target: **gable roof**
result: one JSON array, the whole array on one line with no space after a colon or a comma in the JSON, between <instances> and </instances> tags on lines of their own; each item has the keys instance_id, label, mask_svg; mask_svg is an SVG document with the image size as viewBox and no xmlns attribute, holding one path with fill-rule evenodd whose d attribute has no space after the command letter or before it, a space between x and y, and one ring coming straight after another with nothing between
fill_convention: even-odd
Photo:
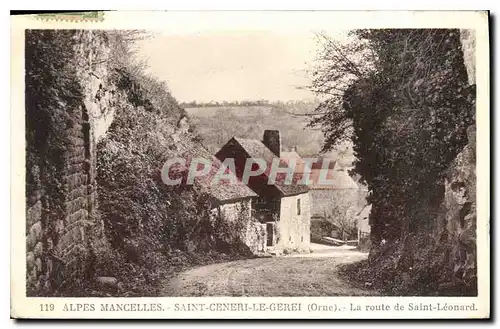
<instances>
[{"instance_id":1,"label":"gable roof","mask_svg":"<svg viewBox=\"0 0 500 329\"><path fill-rule=\"evenodd\" d=\"M233 137L247 153L250 157L255 158L262 158L268 163L272 162L274 158L276 158L275 154L264 145L262 141L251 139L246 139L237 137Z\"/></svg>"},{"instance_id":2,"label":"gable roof","mask_svg":"<svg viewBox=\"0 0 500 329\"><path fill-rule=\"evenodd\" d=\"M263 142L258 140L252 139L246 139L237 137L233 137L226 145L228 145L233 139L251 158L258 159L256 158L264 159L267 165L267 169L264 175L268 177L273 161L278 158L274 153L265 146ZM299 184L296 184L293 180L291 184L287 184L283 181L278 180L273 184L279 191L283 196L289 196L304 193L310 189L307 186ZM283 159L280 158L280 167L287 166L287 162Z\"/></svg>"},{"instance_id":3,"label":"gable roof","mask_svg":"<svg viewBox=\"0 0 500 329\"><path fill-rule=\"evenodd\" d=\"M222 165L222 162L214 156L206 149L202 146L198 144L179 141L177 144L178 149L187 157L192 158L202 158L211 161L212 165L209 173L206 175L195 177L194 186L198 187L202 192L206 193L215 199L222 202L258 196L258 195L247 186L237 179L236 175L228 170L225 171L230 175L234 176L234 183L227 180L221 180L216 184L212 184L212 180L219 169Z\"/></svg>"},{"instance_id":4,"label":"gable roof","mask_svg":"<svg viewBox=\"0 0 500 329\"><path fill-rule=\"evenodd\" d=\"M332 158L324 156L319 157L317 161L312 164L309 178L312 181L310 185L297 184L297 181L301 179L305 163L297 152L292 151L290 152L282 152L280 159L280 167L287 167L293 158L296 162L296 174L292 183L288 185L279 180L274 184L283 195L293 195L306 192L310 189L360 189L360 186L351 177L346 170L337 169L337 162ZM268 176L271 165L277 157L273 152L268 149L262 141L237 137L233 137L226 145L233 140L252 158L260 158L265 160L267 164L266 176ZM323 164L328 160L328 166L326 178L333 183L325 184L319 184L319 179L322 169Z\"/></svg>"}]
</instances>

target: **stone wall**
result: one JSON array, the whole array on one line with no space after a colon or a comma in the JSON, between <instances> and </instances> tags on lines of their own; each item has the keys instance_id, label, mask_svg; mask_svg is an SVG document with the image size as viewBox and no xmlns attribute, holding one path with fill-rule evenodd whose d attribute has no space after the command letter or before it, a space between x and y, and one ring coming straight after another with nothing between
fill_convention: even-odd
<instances>
[{"instance_id":1,"label":"stone wall","mask_svg":"<svg viewBox=\"0 0 500 329\"><path fill-rule=\"evenodd\" d=\"M245 228L241 234L241 238L243 242L247 245L252 253L256 254L260 254L266 252L267 241L267 237L266 224L263 224L256 221L250 221Z\"/></svg>"},{"instance_id":2,"label":"stone wall","mask_svg":"<svg viewBox=\"0 0 500 329\"><path fill-rule=\"evenodd\" d=\"M69 77L80 83L84 98L69 104L61 99L51 99L52 107L44 112L49 126L37 124L27 126L27 173L30 183L27 187L26 196L26 224L27 272L26 284L28 296L48 296L62 294L66 288L78 286L80 282L90 275L91 251L89 237L102 227L95 221L96 201L96 128L100 137L104 134L112 119L110 110L113 100L121 95L106 93L103 89L112 90L111 83L107 81L106 61L102 59L109 55L105 40L99 32L85 31L75 31L73 37L77 41L74 50L73 65L77 66L76 76ZM63 144L59 147L60 153L51 153L50 143L57 139ZM27 111L26 121L36 120L30 116L32 112ZM43 136L46 140L36 140L31 136ZM49 148L42 146L49 143Z\"/></svg>"},{"instance_id":3,"label":"stone wall","mask_svg":"<svg viewBox=\"0 0 500 329\"><path fill-rule=\"evenodd\" d=\"M95 152L91 152L91 130L85 108L81 107L71 110L62 106L52 111L59 111L70 114L72 121L63 132L68 144L61 160L63 171L44 173L53 177L49 180L41 174L39 178L38 190L30 192L36 197L27 201L26 223L27 227L27 290L29 295L49 294L68 285L70 280L78 281L83 278L85 271L85 261L89 253L86 229L92 222L92 216L95 207L96 193L95 176L92 171L95 166ZM42 157L36 168L43 173L52 169L44 167L44 158Z\"/></svg>"},{"instance_id":4,"label":"stone wall","mask_svg":"<svg viewBox=\"0 0 500 329\"><path fill-rule=\"evenodd\" d=\"M302 251L309 251L310 243L310 239L311 205L309 192L298 195L283 197L281 201L280 219L278 226L278 237L277 248L286 249L290 249ZM298 200L300 200L300 214L298 207Z\"/></svg>"},{"instance_id":5,"label":"stone wall","mask_svg":"<svg viewBox=\"0 0 500 329\"><path fill-rule=\"evenodd\" d=\"M235 201L223 204L219 206L219 212L222 219L231 225L230 228L236 230L236 238L238 239L248 247L252 253L256 254L265 252L267 239L266 225L259 222L252 217L251 199L250 198L243 200Z\"/></svg>"},{"instance_id":6,"label":"stone wall","mask_svg":"<svg viewBox=\"0 0 500 329\"><path fill-rule=\"evenodd\" d=\"M44 249L47 249L47 243L44 238L42 223L42 205L41 194L39 190L34 204L28 207L26 217L26 241L27 253L26 257L27 269L27 289L28 295L34 292L36 293L42 289L48 290L51 288L47 278L52 272L52 260L48 259L44 253ZM45 266L43 266L42 259L45 260Z\"/></svg>"},{"instance_id":7,"label":"stone wall","mask_svg":"<svg viewBox=\"0 0 500 329\"><path fill-rule=\"evenodd\" d=\"M223 218L228 222L232 223L243 220L243 221L247 222L251 220L251 199L246 199L248 200L236 201L220 205L220 213Z\"/></svg>"}]
</instances>

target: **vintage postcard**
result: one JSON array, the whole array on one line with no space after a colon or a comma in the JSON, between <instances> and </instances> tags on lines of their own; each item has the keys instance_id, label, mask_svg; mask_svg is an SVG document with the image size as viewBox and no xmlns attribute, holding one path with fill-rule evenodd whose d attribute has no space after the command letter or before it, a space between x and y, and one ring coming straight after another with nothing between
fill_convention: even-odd
<instances>
[{"instance_id":1,"label":"vintage postcard","mask_svg":"<svg viewBox=\"0 0 500 329\"><path fill-rule=\"evenodd\" d=\"M489 156L489 13L482 11L432 12L264 11L110 12L96 12L11 16L12 219L11 274L11 316L15 318L272 319L367 319L490 318Z\"/></svg>"}]
</instances>

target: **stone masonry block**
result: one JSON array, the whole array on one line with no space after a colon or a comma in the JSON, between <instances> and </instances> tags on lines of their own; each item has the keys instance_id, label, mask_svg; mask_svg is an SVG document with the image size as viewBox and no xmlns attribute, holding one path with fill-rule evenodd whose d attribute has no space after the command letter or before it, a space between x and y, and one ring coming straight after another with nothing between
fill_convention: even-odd
<instances>
[{"instance_id":1,"label":"stone masonry block","mask_svg":"<svg viewBox=\"0 0 500 329\"><path fill-rule=\"evenodd\" d=\"M34 251L34 255L37 257L41 257L43 253L43 244L40 242L38 242L35 246Z\"/></svg>"},{"instance_id":2,"label":"stone masonry block","mask_svg":"<svg viewBox=\"0 0 500 329\"><path fill-rule=\"evenodd\" d=\"M85 230L84 226L81 226L79 227L80 239L82 242L85 241Z\"/></svg>"},{"instance_id":3,"label":"stone masonry block","mask_svg":"<svg viewBox=\"0 0 500 329\"><path fill-rule=\"evenodd\" d=\"M29 277L28 277L31 282L35 283L38 277L37 272L37 268L36 266L32 268L30 272L27 273L29 273ZM36 260L35 263L36 265Z\"/></svg>"},{"instance_id":4,"label":"stone masonry block","mask_svg":"<svg viewBox=\"0 0 500 329\"><path fill-rule=\"evenodd\" d=\"M26 241L28 250L30 250L35 247L36 243L36 242L41 240L43 235L41 221L39 221L34 224L33 224L28 233Z\"/></svg>"},{"instance_id":5,"label":"stone masonry block","mask_svg":"<svg viewBox=\"0 0 500 329\"><path fill-rule=\"evenodd\" d=\"M85 168L85 164L82 162L78 163L68 163L67 169L68 174L73 174L77 173L84 172Z\"/></svg>"},{"instance_id":6,"label":"stone masonry block","mask_svg":"<svg viewBox=\"0 0 500 329\"><path fill-rule=\"evenodd\" d=\"M75 136L75 137L72 136L69 138L71 143L76 146L81 146L85 145L83 138L79 138ZM73 132L73 135L78 134L79 131L77 130Z\"/></svg>"},{"instance_id":7,"label":"stone masonry block","mask_svg":"<svg viewBox=\"0 0 500 329\"><path fill-rule=\"evenodd\" d=\"M36 233L32 230L31 229L27 235L26 240L27 250L32 250L36 244L37 242Z\"/></svg>"},{"instance_id":8,"label":"stone masonry block","mask_svg":"<svg viewBox=\"0 0 500 329\"><path fill-rule=\"evenodd\" d=\"M53 267L53 261L51 259L47 259L46 262L46 275L48 279L52 273Z\"/></svg>"},{"instance_id":9,"label":"stone masonry block","mask_svg":"<svg viewBox=\"0 0 500 329\"><path fill-rule=\"evenodd\" d=\"M36 237L38 241L41 240L41 239L43 235L42 229L42 225L41 221L37 221L32 227L31 229L35 234Z\"/></svg>"},{"instance_id":10,"label":"stone masonry block","mask_svg":"<svg viewBox=\"0 0 500 329\"><path fill-rule=\"evenodd\" d=\"M37 273L42 272L42 262L40 258L37 258L35 262L36 266Z\"/></svg>"},{"instance_id":11,"label":"stone masonry block","mask_svg":"<svg viewBox=\"0 0 500 329\"><path fill-rule=\"evenodd\" d=\"M28 271L32 269L35 265L35 257L33 252L28 252L26 260L27 264L27 269Z\"/></svg>"},{"instance_id":12,"label":"stone masonry block","mask_svg":"<svg viewBox=\"0 0 500 329\"><path fill-rule=\"evenodd\" d=\"M46 291L51 291L52 289L51 285L49 280L48 280L44 282L43 289Z\"/></svg>"},{"instance_id":13,"label":"stone masonry block","mask_svg":"<svg viewBox=\"0 0 500 329\"><path fill-rule=\"evenodd\" d=\"M42 205L41 201L37 201L34 205L27 209L26 218L26 224L28 228L38 221L40 221L42 214Z\"/></svg>"},{"instance_id":14,"label":"stone masonry block","mask_svg":"<svg viewBox=\"0 0 500 329\"><path fill-rule=\"evenodd\" d=\"M61 252L69 248L72 243L72 237L70 232L64 233L61 237L57 246L58 248Z\"/></svg>"},{"instance_id":15,"label":"stone masonry block","mask_svg":"<svg viewBox=\"0 0 500 329\"><path fill-rule=\"evenodd\" d=\"M75 156L77 156L81 159L85 159L85 147L82 145L70 145L66 148L68 152L69 152Z\"/></svg>"},{"instance_id":16,"label":"stone masonry block","mask_svg":"<svg viewBox=\"0 0 500 329\"><path fill-rule=\"evenodd\" d=\"M82 236L80 230L80 226L73 228L72 231L72 235L73 241L82 241Z\"/></svg>"},{"instance_id":17,"label":"stone masonry block","mask_svg":"<svg viewBox=\"0 0 500 329\"><path fill-rule=\"evenodd\" d=\"M64 255L65 259L68 254L73 252L73 249L75 249L81 240L80 227L81 226L77 225L66 232L61 238L61 240L59 246L60 249Z\"/></svg>"},{"instance_id":18,"label":"stone masonry block","mask_svg":"<svg viewBox=\"0 0 500 329\"><path fill-rule=\"evenodd\" d=\"M85 159L84 157L79 154L77 155L72 155L68 157L66 161L70 164L75 164L82 163Z\"/></svg>"},{"instance_id":19,"label":"stone masonry block","mask_svg":"<svg viewBox=\"0 0 500 329\"><path fill-rule=\"evenodd\" d=\"M88 176L86 174L82 173L77 173L73 174L66 176L66 180L68 184L70 189L74 189L79 187L87 183Z\"/></svg>"},{"instance_id":20,"label":"stone masonry block","mask_svg":"<svg viewBox=\"0 0 500 329\"><path fill-rule=\"evenodd\" d=\"M73 213L66 217L67 223L69 224L73 224L79 221L86 220L88 219L88 211L85 209L79 209L79 210L74 213Z\"/></svg>"},{"instance_id":21,"label":"stone masonry block","mask_svg":"<svg viewBox=\"0 0 500 329\"><path fill-rule=\"evenodd\" d=\"M75 199L79 197L86 196L87 190L87 186L81 186L71 190L68 194L68 199L73 200L71 199Z\"/></svg>"},{"instance_id":22,"label":"stone masonry block","mask_svg":"<svg viewBox=\"0 0 500 329\"><path fill-rule=\"evenodd\" d=\"M36 276L36 268L32 268L34 269L27 271L26 284L28 286L34 286L34 285L36 282L37 277ZM33 274L33 270L35 270L35 271Z\"/></svg>"},{"instance_id":23,"label":"stone masonry block","mask_svg":"<svg viewBox=\"0 0 500 329\"><path fill-rule=\"evenodd\" d=\"M73 200L71 200L65 203L66 213L75 213L82 209L86 209L87 207L87 200L86 196L82 196L77 198Z\"/></svg>"},{"instance_id":24,"label":"stone masonry block","mask_svg":"<svg viewBox=\"0 0 500 329\"><path fill-rule=\"evenodd\" d=\"M58 234L62 234L63 230L64 232L65 224L63 220L58 220L60 221L57 221L55 226L55 230Z\"/></svg>"}]
</instances>

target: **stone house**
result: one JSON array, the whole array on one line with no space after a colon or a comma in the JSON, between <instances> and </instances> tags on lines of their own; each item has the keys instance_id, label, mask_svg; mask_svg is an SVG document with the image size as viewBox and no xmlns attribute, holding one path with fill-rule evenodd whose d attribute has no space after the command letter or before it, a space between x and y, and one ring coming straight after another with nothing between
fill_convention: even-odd
<instances>
[{"instance_id":1,"label":"stone house","mask_svg":"<svg viewBox=\"0 0 500 329\"><path fill-rule=\"evenodd\" d=\"M227 183L223 181L214 184L213 181L216 174L222 166L222 162L211 154L209 151L199 144L189 142L184 139L177 139L176 146L182 156L187 159L200 158L210 161L211 167L209 173L195 177L193 184L196 189L207 195L211 210L212 224L218 220L223 221L231 227L233 231L227 237L228 242L234 242L238 240L247 246L252 253L261 253L266 251L266 228L265 224L260 223L253 218L253 200L258 196L255 192L234 177L234 183ZM227 172L228 175L234 176L233 172Z\"/></svg>"},{"instance_id":2,"label":"stone house","mask_svg":"<svg viewBox=\"0 0 500 329\"><path fill-rule=\"evenodd\" d=\"M310 241L310 219L311 215L309 190L307 186L294 183L288 184L279 179L269 183L270 169L273 163L279 162L280 167L287 167L287 162L281 159L281 141L280 132L276 130L265 130L262 141L235 137L229 140L215 155L220 161L230 158L234 159L236 175L239 181L242 181L244 169L247 159L263 159L267 166L265 171L260 175L250 177L246 185L258 196L252 202L253 217L259 222L266 225L266 236L268 249L280 250L289 249L309 251Z\"/></svg>"},{"instance_id":3,"label":"stone house","mask_svg":"<svg viewBox=\"0 0 500 329\"><path fill-rule=\"evenodd\" d=\"M328 236L338 238L343 238L337 228L339 221L343 223L350 220L358 227L358 215L366 206L366 197L368 193L367 188L359 184L348 174L349 164L341 159L325 156L320 156L314 163L306 164L305 162L295 150L282 153L282 157L287 164L292 160L296 163L296 176L301 177L308 171L311 217L312 223L314 227L315 240L320 235ZM355 228L346 238L354 238L357 236ZM330 223L323 223L327 221Z\"/></svg>"}]
</instances>

